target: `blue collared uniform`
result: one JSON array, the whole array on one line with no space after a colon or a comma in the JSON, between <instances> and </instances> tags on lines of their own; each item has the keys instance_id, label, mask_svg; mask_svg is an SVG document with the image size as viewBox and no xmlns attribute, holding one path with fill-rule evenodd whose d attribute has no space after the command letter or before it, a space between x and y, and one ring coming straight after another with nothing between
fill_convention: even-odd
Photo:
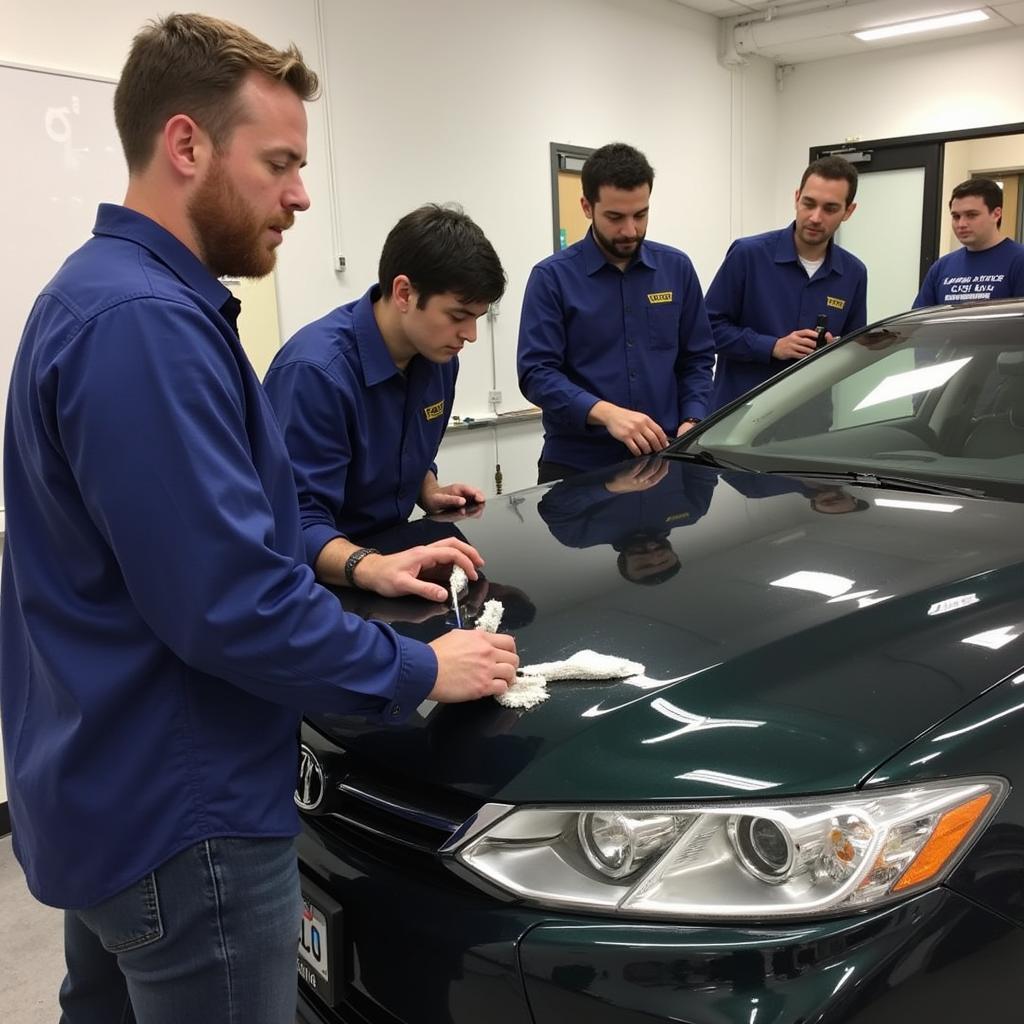
<instances>
[{"instance_id":1,"label":"blue collared uniform","mask_svg":"<svg viewBox=\"0 0 1024 1024\"><path fill-rule=\"evenodd\" d=\"M710 395L713 342L699 283L690 259L678 249L645 240L624 273L607 260L589 231L582 240L534 266L524 294L518 345L519 386L528 399L543 410L544 442L541 459L584 470L630 458L630 451L600 426L587 425L587 414L600 399L651 416L671 438L685 418L705 416Z\"/></svg>"},{"instance_id":2,"label":"blue collared uniform","mask_svg":"<svg viewBox=\"0 0 1024 1024\"><path fill-rule=\"evenodd\" d=\"M313 566L324 544L338 536L354 536L388 528L407 519L413 510L427 471L436 469L433 463L451 413L458 367L457 358L441 365L416 355L401 373L388 351L374 317L373 304L381 293L376 285L360 299L340 307L299 331L278 353L265 376L265 389L277 414L294 467L307 562Z\"/></svg>"},{"instance_id":3,"label":"blue collared uniform","mask_svg":"<svg viewBox=\"0 0 1024 1024\"><path fill-rule=\"evenodd\" d=\"M942 257L932 265L913 304L913 308L949 303L1011 298L1024 296L1024 246L1010 239L1004 239L996 245L982 251L972 251L964 247Z\"/></svg>"},{"instance_id":4,"label":"blue collared uniform","mask_svg":"<svg viewBox=\"0 0 1024 1024\"><path fill-rule=\"evenodd\" d=\"M819 314L827 315L827 330L836 336L852 333L866 324L867 271L862 261L830 240L822 266L810 278L799 260L794 241L795 222L786 228L740 239L733 242L705 297L718 355L711 408L717 409L793 364L791 360L775 360L771 354L778 339L800 329L814 329Z\"/></svg>"},{"instance_id":5,"label":"blue collared uniform","mask_svg":"<svg viewBox=\"0 0 1024 1024\"><path fill-rule=\"evenodd\" d=\"M273 412L235 333L236 301L180 241L140 213L104 204L91 239L68 259L34 304L15 360L7 415L4 457L7 537L2 573L0 672L4 749L15 850L36 898L67 909L93 906L127 887L183 849L212 837L292 836L299 829L293 800L300 712L322 710L403 720L434 685L437 663L431 648L344 612L336 597L316 584L305 561L291 464Z\"/></svg>"}]
</instances>

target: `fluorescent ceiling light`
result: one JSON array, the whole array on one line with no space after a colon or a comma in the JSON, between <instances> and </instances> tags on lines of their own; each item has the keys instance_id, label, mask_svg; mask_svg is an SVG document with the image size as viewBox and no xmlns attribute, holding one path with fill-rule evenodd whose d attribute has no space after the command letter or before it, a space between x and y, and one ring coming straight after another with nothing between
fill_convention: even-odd
<instances>
[{"instance_id":1,"label":"fluorescent ceiling light","mask_svg":"<svg viewBox=\"0 0 1024 1024\"><path fill-rule=\"evenodd\" d=\"M989 20L989 15L981 9L954 14L912 21L855 32L853 35L860 40L868 42L922 32L960 26Z\"/></svg>"}]
</instances>

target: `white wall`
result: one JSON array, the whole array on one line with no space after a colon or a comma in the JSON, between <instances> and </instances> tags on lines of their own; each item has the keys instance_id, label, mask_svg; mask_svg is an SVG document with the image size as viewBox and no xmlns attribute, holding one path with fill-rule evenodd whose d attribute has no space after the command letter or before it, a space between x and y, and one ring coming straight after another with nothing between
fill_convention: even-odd
<instances>
[{"instance_id":1,"label":"white wall","mask_svg":"<svg viewBox=\"0 0 1024 1024\"><path fill-rule=\"evenodd\" d=\"M305 176L314 207L298 219L280 253L277 281L283 337L341 302L359 296L374 278L382 239L396 218L424 201L458 200L484 228L503 260L510 282L495 329L497 377L505 412L526 405L516 386L515 348L522 291L531 265L550 251L551 213L548 142L593 146L620 138L644 149L657 171L650 236L689 251L706 286L733 236L769 226L774 183L766 173L775 129L776 97L770 64L758 60L741 72L728 72L717 61L717 21L666 0L460 0L428 3L423 0L322 0L326 62L318 51L316 0L207 0L202 10L238 22L279 46L293 40L326 77L331 101L310 106L310 163ZM166 8L125 0L52 0L42 5L0 0L0 59L116 77L135 30ZM456 412L476 416L485 412L493 373L486 326L478 343L463 356ZM521 441L502 463L506 491L532 482L540 429L535 426L532 450L527 454ZM442 450L441 475L451 480L473 472L483 457L461 441ZM329 194L336 189L345 275L334 274ZM325 149L329 113L337 180L329 180ZM489 432L475 444L493 447Z\"/></svg>"},{"instance_id":2,"label":"white wall","mask_svg":"<svg viewBox=\"0 0 1024 1024\"><path fill-rule=\"evenodd\" d=\"M777 206L779 223L792 216L792 193L806 164L810 146L838 143L851 136L866 140L944 132L1024 121L1024 27L1003 32L925 44L800 65L785 80L784 91L780 94L777 162L780 199Z\"/></svg>"}]
</instances>

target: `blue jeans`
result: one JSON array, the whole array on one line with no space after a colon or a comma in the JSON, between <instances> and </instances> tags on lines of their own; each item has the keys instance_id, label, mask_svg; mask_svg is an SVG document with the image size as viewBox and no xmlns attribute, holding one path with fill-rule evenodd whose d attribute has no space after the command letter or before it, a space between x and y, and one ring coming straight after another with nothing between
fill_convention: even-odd
<instances>
[{"instance_id":1,"label":"blue jeans","mask_svg":"<svg viewBox=\"0 0 1024 1024\"><path fill-rule=\"evenodd\" d=\"M208 840L188 848L127 889L94 908L65 912L65 950L67 974L60 991L63 1024L294 1024L297 997L296 960L301 904L296 856L292 839L218 839Z\"/></svg>"}]
</instances>

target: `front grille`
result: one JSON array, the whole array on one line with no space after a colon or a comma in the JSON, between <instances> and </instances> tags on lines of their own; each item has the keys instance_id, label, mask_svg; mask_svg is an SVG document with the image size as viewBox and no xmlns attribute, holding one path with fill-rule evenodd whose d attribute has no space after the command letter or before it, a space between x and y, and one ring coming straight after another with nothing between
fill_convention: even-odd
<instances>
[{"instance_id":1,"label":"front grille","mask_svg":"<svg viewBox=\"0 0 1024 1024\"><path fill-rule=\"evenodd\" d=\"M436 787L424 786L365 762L357 755L338 746L305 721L302 727L302 742L313 751L323 768L325 787L323 803L306 818L314 827L342 839L350 839L352 830L422 854L435 854L480 807L479 801Z\"/></svg>"}]
</instances>

